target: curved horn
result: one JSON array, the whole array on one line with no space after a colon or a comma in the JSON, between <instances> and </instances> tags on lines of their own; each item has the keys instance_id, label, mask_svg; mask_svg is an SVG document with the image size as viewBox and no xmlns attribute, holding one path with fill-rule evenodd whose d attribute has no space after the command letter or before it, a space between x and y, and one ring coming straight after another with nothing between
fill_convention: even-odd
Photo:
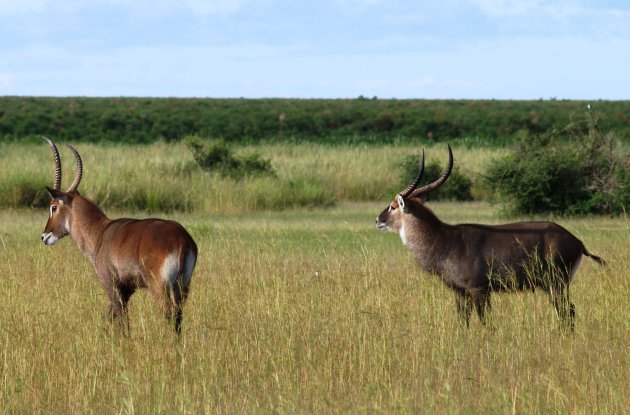
<instances>
[{"instance_id":1,"label":"curved horn","mask_svg":"<svg viewBox=\"0 0 630 415\"><path fill-rule=\"evenodd\" d=\"M82 161L80 156L77 150L73 146L66 144L67 147L71 150L74 155L76 159L76 163L77 165L75 178L67 192L72 192L76 191L80 183L82 177L83 169Z\"/></svg>"},{"instance_id":2,"label":"curved horn","mask_svg":"<svg viewBox=\"0 0 630 415\"><path fill-rule=\"evenodd\" d=\"M54 157L55 161L55 168L53 188L55 190L60 190L61 180L62 176L62 172L61 159L57 148L53 142L48 138L42 135L42 139L47 141L53 152Z\"/></svg>"},{"instance_id":3,"label":"curved horn","mask_svg":"<svg viewBox=\"0 0 630 415\"><path fill-rule=\"evenodd\" d=\"M452 151L450 145L448 145L449 159L448 165L439 178L432 182L420 188L413 191L413 196L416 197L422 194L427 193L441 186L447 179L450 175L452 171L453 167L453 156Z\"/></svg>"},{"instance_id":4,"label":"curved horn","mask_svg":"<svg viewBox=\"0 0 630 415\"><path fill-rule=\"evenodd\" d=\"M416 177L413 181L407 188L407 189L399 194L403 199L408 197L414 190L418 185L423 175L424 170L425 158L425 152L423 147L422 152L422 158L421 158L419 171Z\"/></svg>"}]
</instances>

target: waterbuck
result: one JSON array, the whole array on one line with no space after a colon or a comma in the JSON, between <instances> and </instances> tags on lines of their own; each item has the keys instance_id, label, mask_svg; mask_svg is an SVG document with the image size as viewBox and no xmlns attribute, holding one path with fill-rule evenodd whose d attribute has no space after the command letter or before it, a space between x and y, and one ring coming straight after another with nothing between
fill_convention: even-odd
<instances>
[{"instance_id":1,"label":"waterbuck","mask_svg":"<svg viewBox=\"0 0 630 415\"><path fill-rule=\"evenodd\" d=\"M95 203L80 195L77 189L81 181L83 168L80 155L74 147L67 145L76 158L77 168L74 180L66 193L60 190L62 172L60 155L54 143L49 139L44 137L52 149L55 161L54 188L46 187L52 199L49 208L49 217L41 238L46 245L53 245L66 235L70 235L84 254L89 258L98 277L105 289L110 302L109 317L113 320L124 316L128 332L127 306L129 299L138 288L149 288L157 303L164 309L166 318L174 322L176 334L180 334L183 315L183 306L189 291L189 286L197 257L197 246L183 226L174 221L155 219L109 219Z\"/></svg>"},{"instance_id":2,"label":"waterbuck","mask_svg":"<svg viewBox=\"0 0 630 415\"><path fill-rule=\"evenodd\" d=\"M398 233L404 245L408 247L423 270L440 276L445 284L455 292L457 313L468 327L473 305L481 322L485 324L486 312L490 307L490 296L492 291L510 291L542 289L546 290L562 322L574 329L575 305L569 301L569 285L578 268L583 254L589 256L602 266L605 260L589 253L582 242L560 225L550 222L520 222L495 226L476 224L449 225L443 222L424 204L423 197L441 186L448 179L453 167L453 154L449 144L449 164L438 179L418 189L424 170L424 148L418 174L411 184L402 192L398 194L376 219L377 228Z\"/></svg>"}]
</instances>

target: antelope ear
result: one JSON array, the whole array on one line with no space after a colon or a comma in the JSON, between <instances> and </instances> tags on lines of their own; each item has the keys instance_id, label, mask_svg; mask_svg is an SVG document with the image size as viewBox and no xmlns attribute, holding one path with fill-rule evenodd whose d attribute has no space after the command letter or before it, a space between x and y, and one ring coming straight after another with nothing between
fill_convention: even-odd
<instances>
[{"instance_id":1,"label":"antelope ear","mask_svg":"<svg viewBox=\"0 0 630 415\"><path fill-rule=\"evenodd\" d=\"M52 189L47 186L46 187L46 188L52 199L58 200L64 202L64 203L68 203L70 202L70 198L67 193L60 191L61 190Z\"/></svg>"},{"instance_id":2,"label":"antelope ear","mask_svg":"<svg viewBox=\"0 0 630 415\"><path fill-rule=\"evenodd\" d=\"M404 213L408 213L408 207L407 207L403 198L401 195L397 195L396 199L399 206L403 211Z\"/></svg>"}]
</instances>

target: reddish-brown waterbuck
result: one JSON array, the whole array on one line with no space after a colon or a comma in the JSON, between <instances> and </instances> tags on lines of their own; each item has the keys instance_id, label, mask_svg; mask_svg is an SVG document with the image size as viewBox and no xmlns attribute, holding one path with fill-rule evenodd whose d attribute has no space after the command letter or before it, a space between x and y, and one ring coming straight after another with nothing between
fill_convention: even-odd
<instances>
[{"instance_id":1,"label":"reddish-brown waterbuck","mask_svg":"<svg viewBox=\"0 0 630 415\"><path fill-rule=\"evenodd\" d=\"M418 264L424 271L439 275L447 286L455 292L456 306L459 315L468 326L473 306L483 324L490 305L490 295L492 291L514 291L541 288L547 292L561 320L573 330L575 314L575 305L569 301L569 285L578 268L583 254L590 257L600 264L605 264L602 259L589 253L582 242L560 225L550 222L521 222L494 226L475 224L450 225L442 222L424 203L423 197L440 186L448 179L453 167L453 154L449 145L449 164L438 179L418 189L424 170L424 148L418 174L408 188L397 195L376 219L376 226L380 229L398 233L403 242L413 254Z\"/></svg>"},{"instance_id":2,"label":"reddish-brown waterbuck","mask_svg":"<svg viewBox=\"0 0 630 415\"><path fill-rule=\"evenodd\" d=\"M49 217L41 238L45 244L52 245L65 236L70 235L84 254L89 258L98 277L105 289L110 302L109 315L112 319L126 317L128 300L138 288L149 288L157 303L164 309L167 319L174 322L176 332L180 334L183 315L183 306L188 294L191 278L197 257L197 246L183 226L173 221L157 219L109 219L95 203L80 195L77 189L81 181L83 169L80 155L74 147L68 146L76 158L77 168L75 178L66 193L60 190L62 171L60 155L54 143L45 137L52 150L55 161L55 172L53 189L46 187L52 198L49 210Z\"/></svg>"}]
</instances>

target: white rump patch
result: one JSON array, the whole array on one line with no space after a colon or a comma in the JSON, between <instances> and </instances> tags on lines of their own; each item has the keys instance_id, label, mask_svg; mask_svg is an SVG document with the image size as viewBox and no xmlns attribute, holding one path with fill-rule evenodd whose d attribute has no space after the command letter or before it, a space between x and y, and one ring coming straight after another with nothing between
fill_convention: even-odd
<instances>
[{"instance_id":1,"label":"white rump patch","mask_svg":"<svg viewBox=\"0 0 630 415\"><path fill-rule=\"evenodd\" d=\"M178 252L174 252L167 256L161 267L161 276L168 286L173 286L176 282L179 270L178 256Z\"/></svg>"}]
</instances>

